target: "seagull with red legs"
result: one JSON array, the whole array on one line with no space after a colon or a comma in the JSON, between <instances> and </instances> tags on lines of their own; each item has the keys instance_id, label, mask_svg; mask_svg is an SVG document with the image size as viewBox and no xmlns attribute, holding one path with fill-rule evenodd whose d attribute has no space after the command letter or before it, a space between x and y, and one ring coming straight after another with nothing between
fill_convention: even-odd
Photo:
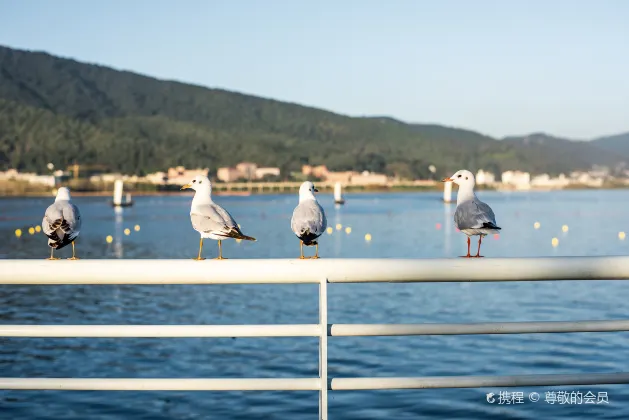
<instances>
[{"instance_id":1,"label":"seagull with red legs","mask_svg":"<svg viewBox=\"0 0 629 420\"><path fill-rule=\"evenodd\" d=\"M465 258L481 257L480 250L482 238L489 234L498 233L502 229L497 226L494 213L490 206L479 200L476 196L474 191L475 183L475 177L469 170L460 170L450 177L444 178L441 182L453 182L459 186L457 194L457 207L454 216L454 221L457 228L467 236L467 246L468 250ZM471 236L479 236L478 246L478 250L475 256L470 255Z\"/></svg>"}]
</instances>

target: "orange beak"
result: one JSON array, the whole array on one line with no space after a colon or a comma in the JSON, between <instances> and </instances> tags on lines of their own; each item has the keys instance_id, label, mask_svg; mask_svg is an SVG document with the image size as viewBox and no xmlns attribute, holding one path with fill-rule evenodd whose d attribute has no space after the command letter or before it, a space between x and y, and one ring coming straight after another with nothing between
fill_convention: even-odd
<instances>
[{"instance_id":1,"label":"orange beak","mask_svg":"<svg viewBox=\"0 0 629 420\"><path fill-rule=\"evenodd\" d=\"M449 177L447 177L443 179L442 182L453 182L454 180Z\"/></svg>"}]
</instances>

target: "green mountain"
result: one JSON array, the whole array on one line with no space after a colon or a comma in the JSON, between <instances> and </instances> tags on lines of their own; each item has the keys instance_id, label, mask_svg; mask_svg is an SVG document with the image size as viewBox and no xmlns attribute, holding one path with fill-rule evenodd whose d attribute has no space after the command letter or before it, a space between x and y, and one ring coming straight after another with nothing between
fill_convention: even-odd
<instances>
[{"instance_id":1,"label":"green mountain","mask_svg":"<svg viewBox=\"0 0 629 420\"><path fill-rule=\"evenodd\" d=\"M591 142L599 148L613 153L622 155L629 156L629 132L626 133L610 136L601 137L594 140Z\"/></svg>"},{"instance_id":2,"label":"green mountain","mask_svg":"<svg viewBox=\"0 0 629 420\"><path fill-rule=\"evenodd\" d=\"M558 162L569 161L577 168L589 168L594 164L614 167L624 161L629 162L629 153L620 152L620 150L611 150L600 146L596 141L578 141L555 137L544 133L533 133L528 135L519 137L508 137L503 140L528 148L531 152L535 151L545 154L547 159ZM628 147L625 152L629 152Z\"/></svg>"},{"instance_id":3,"label":"green mountain","mask_svg":"<svg viewBox=\"0 0 629 420\"><path fill-rule=\"evenodd\" d=\"M410 177L427 176L430 163L437 167L439 176L451 173L461 168L495 170L519 169L535 172L559 173L575 169L587 169L593 164L613 164L628 159L627 155L600 150L596 152L575 142L564 141L553 145L520 141L501 141L470 131L436 125L409 124L387 117L350 117L309 107L222 90L163 80L55 56L42 52L23 51L0 46L0 169L13 168L43 172L48 161L60 167L77 162L83 165L102 164L113 170L140 174L164 169L177 165L216 168L248 160L264 165L280 166L285 174L306 163L323 164L334 170L370 170Z\"/></svg>"}]
</instances>

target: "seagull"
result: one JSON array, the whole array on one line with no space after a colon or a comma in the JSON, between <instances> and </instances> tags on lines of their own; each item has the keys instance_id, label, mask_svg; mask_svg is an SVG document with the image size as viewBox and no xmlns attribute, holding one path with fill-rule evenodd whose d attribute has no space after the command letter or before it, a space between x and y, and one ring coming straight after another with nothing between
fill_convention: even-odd
<instances>
[{"instance_id":1,"label":"seagull","mask_svg":"<svg viewBox=\"0 0 629 420\"><path fill-rule=\"evenodd\" d=\"M48 244L51 249L51 254L48 260L60 260L54 257L54 249L60 250L71 243L73 252L70 260L79 260L75 253L75 246L74 242L79 235L81 226L81 216L78 207L70 202L70 190L66 187L61 187L58 190L54 203L47 208L42 222L42 229L44 233L48 238Z\"/></svg>"},{"instance_id":2,"label":"seagull","mask_svg":"<svg viewBox=\"0 0 629 420\"><path fill-rule=\"evenodd\" d=\"M477 254L473 257L481 257L480 250L482 238L486 235L499 232L501 228L497 226L493 210L485 203L479 200L474 193L475 179L473 174L467 170L460 170L450 177L444 178L441 182L453 182L459 186L457 197L457 207L454 216L454 221L457 228L467 235L467 243L468 249L466 258L470 258L470 236L479 236L478 247Z\"/></svg>"},{"instance_id":3,"label":"seagull","mask_svg":"<svg viewBox=\"0 0 629 420\"><path fill-rule=\"evenodd\" d=\"M294 210L291 221L291 229L300 240L300 250L301 252L300 259L304 259L303 246L316 246L316 252L313 258L318 260L318 243L317 238L326 230L327 224L325 213L323 209L318 202L314 194L317 190L312 182L306 181L300 186L299 195L299 203Z\"/></svg>"},{"instance_id":4,"label":"seagull","mask_svg":"<svg viewBox=\"0 0 629 420\"><path fill-rule=\"evenodd\" d=\"M196 191L192 201L190 215L192 227L201 234L198 257L194 260L205 260L201 256L204 238L210 238L218 241L219 254L217 260L227 259L222 257L222 248L221 241L229 238L256 241L255 238L245 235L241 231L237 223L227 211L213 201L211 197L212 188L211 183L208 177L200 175L195 177L191 182L181 187L181 190L188 189L192 189Z\"/></svg>"}]
</instances>

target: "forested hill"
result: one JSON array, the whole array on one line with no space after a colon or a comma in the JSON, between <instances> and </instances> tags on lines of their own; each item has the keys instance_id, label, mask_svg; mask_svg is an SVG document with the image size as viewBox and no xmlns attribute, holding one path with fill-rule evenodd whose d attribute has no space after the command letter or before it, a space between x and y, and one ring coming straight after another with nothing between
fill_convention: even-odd
<instances>
[{"instance_id":1,"label":"forested hill","mask_svg":"<svg viewBox=\"0 0 629 420\"><path fill-rule=\"evenodd\" d=\"M519 141L501 141L470 131L434 125L408 124L386 117L361 118L344 116L313 108L228 91L157 79L128 72L57 57L46 53L17 50L0 46L0 167L42 172L49 161L60 167L76 162L82 164L103 164L114 170L139 174L164 169L176 165L215 168L247 160L263 165L280 166L284 172L299 169L303 163L324 164L335 170L373 170L410 177L426 176L429 164L435 164L440 175L462 168L499 170L514 169L555 173L576 169L586 169L595 163L612 164L629 159L624 155L602 148L595 153L569 141L558 146L539 143L529 144Z\"/></svg>"}]
</instances>

